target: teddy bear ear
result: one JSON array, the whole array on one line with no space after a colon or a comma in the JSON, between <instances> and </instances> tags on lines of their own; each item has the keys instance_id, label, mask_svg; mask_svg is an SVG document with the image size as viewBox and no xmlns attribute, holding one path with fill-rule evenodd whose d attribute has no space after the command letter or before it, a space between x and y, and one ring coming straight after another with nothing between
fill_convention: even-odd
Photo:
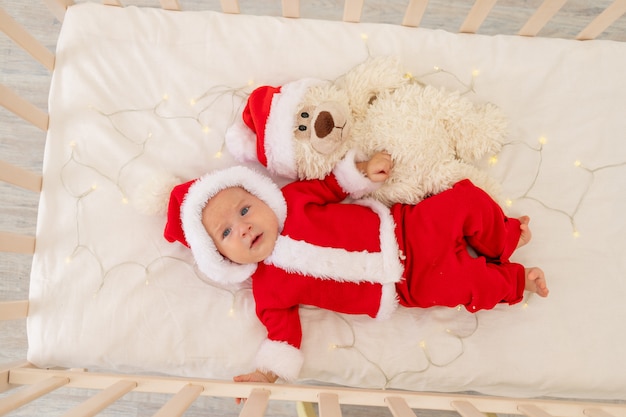
<instances>
[{"instance_id":1,"label":"teddy bear ear","mask_svg":"<svg viewBox=\"0 0 626 417\"><path fill-rule=\"evenodd\" d=\"M257 150L257 135L241 120L236 120L232 126L228 128L225 134L225 143L228 150L239 162L247 162L258 161Z\"/></svg>"}]
</instances>

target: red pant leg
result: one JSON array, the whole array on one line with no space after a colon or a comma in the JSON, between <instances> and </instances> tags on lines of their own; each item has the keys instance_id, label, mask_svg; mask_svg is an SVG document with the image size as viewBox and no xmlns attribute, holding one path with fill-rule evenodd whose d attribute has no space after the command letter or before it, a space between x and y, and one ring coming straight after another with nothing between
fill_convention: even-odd
<instances>
[{"instance_id":1,"label":"red pant leg","mask_svg":"<svg viewBox=\"0 0 626 417\"><path fill-rule=\"evenodd\" d=\"M508 263L508 258L517 244L520 235L519 222L505 217L500 207L486 194L468 181L461 181L451 189L427 199L415 206L395 206L391 209L398 225L397 231L398 241L406 256L405 265L405 280L396 286L402 304L407 306L428 307L436 305L453 306L464 304L470 312L492 307L499 302L515 303L521 300L524 286L524 269L521 265ZM484 256L473 258L467 252L468 240ZM491 259L497 259L499 263L492 263Z\"/></svg>"}]
</instances>

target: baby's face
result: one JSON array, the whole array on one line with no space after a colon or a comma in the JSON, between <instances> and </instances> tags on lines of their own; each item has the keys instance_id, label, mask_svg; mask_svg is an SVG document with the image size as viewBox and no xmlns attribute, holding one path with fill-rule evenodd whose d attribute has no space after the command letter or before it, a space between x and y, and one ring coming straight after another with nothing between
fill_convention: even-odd
<instances>
[{"instance_id":1,"label":"baby's face","mask_svg":"<svg viewBox=\"0 0 626 417\"><path fill-rule=\"evenodd\" d=\"M278 220L276 215L270 207L254 195L239 187L230 187L219 192L209 200L202 214L202 223L221 254L232 261L241 264L257 263L268 257L273 251L278 235Z\"/></svg>"}]
</instances>

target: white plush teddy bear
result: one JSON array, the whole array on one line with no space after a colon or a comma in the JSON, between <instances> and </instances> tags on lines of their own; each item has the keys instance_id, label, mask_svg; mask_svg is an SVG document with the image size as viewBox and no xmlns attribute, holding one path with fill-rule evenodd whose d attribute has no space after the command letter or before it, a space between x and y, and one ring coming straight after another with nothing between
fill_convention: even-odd
<instances>
[{"instance_id":1,"label":"white plush teddy bear","mask_svg":"<svg viewBox=\"0 0 626 417\"><path fill-rule=\"evenodd\" d=\"M278 87L262 86L252 92L240 119L225 133L228 150L240 161L258 160L272 173L292 179L324 178L350 149L356 149L359 158L366 159L377 151L385 151L392 155L394 167L388 180L371 196L388 205L396 202L414 204L428 196L449 188L457 181L468 178L496 198L499 190L498 184L473 164L484 155L498 152L506 132L507 120L495 105L473 103L458 93L419 84L406 76L407 72L394 57L368 59L333 82L313 79L301 79Z\"/></svg>"}]
</instances>

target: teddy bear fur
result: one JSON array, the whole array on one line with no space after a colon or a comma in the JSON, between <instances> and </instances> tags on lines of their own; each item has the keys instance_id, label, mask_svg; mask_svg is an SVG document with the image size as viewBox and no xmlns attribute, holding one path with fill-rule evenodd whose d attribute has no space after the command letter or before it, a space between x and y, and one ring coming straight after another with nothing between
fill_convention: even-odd
<instances>
[{"instance_id":1,"label":"teddy bear fur","mask_svg":"<svg viewBox=\"0 0 626 417\"><path fill-rule=\"evenodd\" d=\"M414 204L429 196L447 189L460 180L467 178L498 200L500 185L485 172L477 167L476 162L486 155L493 155L500 151L507 124L503 113L493 104L478 105L460 96L459 92L451 92L428 85L422 86L411 82L395 90L384 92L369 106L366 117L360 122L353 125L351 131L359 150L369 156L377 150L390 153L394 164L389 179L370 196L388 205L397 202Z\"/></svg>"},{"instance_id":2,"label":"teddy bear fur","mask_svg":"<svg viewBox=\"0 0 626 417\"><path fill-rule=\"evenodd\" d=\"M371 58L357 66L330 85L317 86L308 91L301 108L310 109L339 95L343 106L348 103L347 122L342 143L330 153L322 154L311 147L306 132L295 133L296 164L299 179L320 178L329 173L350 148L355 148L364 160L377 151L385 151L391 154L394 165L389 179L370 196L388 205L395 203L415 204L428 196L449 188L457 181L468 178L498 200L500 185L483 170L477 168L476 162L486 155L496 154L500 149L507 130L507 119L499 108L490 103L480 104L474 103L457 92L418 83L409 76L397 59L390 57Z\"/></svg>"}]
</instances>

